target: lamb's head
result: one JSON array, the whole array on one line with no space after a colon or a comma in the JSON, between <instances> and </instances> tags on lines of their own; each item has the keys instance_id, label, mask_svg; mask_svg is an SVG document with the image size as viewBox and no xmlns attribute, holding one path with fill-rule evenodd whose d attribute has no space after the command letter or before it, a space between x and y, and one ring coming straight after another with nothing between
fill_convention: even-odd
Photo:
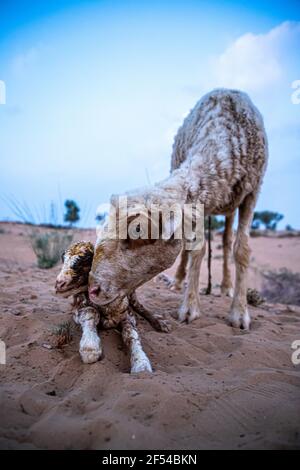
<instances>
[{"instance_id":1,"label":"lamb's head","mask_svg":"<svg viewBox=\"0 0 300 470\"><path fill-rule=\"evenodd\" d=\"M108 236L99 239L95 247L95 252L91 271L89 277L89 295L92 302L100 306L104 306L119 298L125 297L137 288L164 270L170 267L174 262L181 249L181 241L173 237L163 240L161 230L158 238L140 238L136 238L137 235L141 237L141 226L149 226L151 222L148 214L144 214L127 218L126 227L127 238L120 238L114 239Z\"/></svg>"},{"instance_id":2,"label":"lamb's head","mask_svg":"<svg viewBox=\"0 0 300 470\"><path fill-rule=\"evenodd\" d=\"M92 263L94 252L94 247L91 242L81 241L72 244L62 255L62 259L63 265L61 271L57 277L55 286L57 294L66 297L77 294L86 290L88 286L88 278Z\"/></svg>"}]
</instances>

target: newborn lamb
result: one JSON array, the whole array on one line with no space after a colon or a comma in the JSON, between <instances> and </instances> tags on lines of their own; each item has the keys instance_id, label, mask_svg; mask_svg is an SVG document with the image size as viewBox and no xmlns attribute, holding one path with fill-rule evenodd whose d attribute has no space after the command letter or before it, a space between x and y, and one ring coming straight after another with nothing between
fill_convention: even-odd
<instances>
[{"instance_id":1,"label":"newborn lamb","mask_svg":"<svg viewBox=\"0 0 300 470\"><path fill-rule=\"evenodd\" d=\"M142 348L138 332L136 326L136 322L133 310L134 310L146 319L154 328L160 331L168 331L168 325L162 318L156 317L139 304L135 294L113 302L107 307L99 307L90 301L88 295L88 278L92 263L94 252L94 248L93 243L82 241L72 244L62 255L63 266L57 278L55 287L56 293L66 298L73 295L73 306L75 310L73 315L74 321L82 326L82 335L79 352L84 363L93 363L99 360L102 355L102 349L101 340L97 332L97 326L99 325L104 328L120 328L124 342L130 352L131 370L132 373L147 371L151 372L152 368L149 360Z\"/></svg>"}]
</instances>

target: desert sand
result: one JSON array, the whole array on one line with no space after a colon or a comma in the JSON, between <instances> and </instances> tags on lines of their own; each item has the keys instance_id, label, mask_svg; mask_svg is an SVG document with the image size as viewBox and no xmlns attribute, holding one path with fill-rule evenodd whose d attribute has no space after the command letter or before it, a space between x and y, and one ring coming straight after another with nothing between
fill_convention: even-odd
<instances>
[{"instance_id":1,"label":"desert sand","mask_svg":"<svg viewBox=\"0 0 300 470\"><path fill-rule=\"evenodd\" d=\"M0 449L225 449L289 449L300 448L300 365L293 365L291 358L293 341L300 340L300 306L267 303L258 308L250 307L253 321L251 332L234 330L225 322L231 299L220 296L218 285L221 281L222 252L220 248L221 238L215 235L213 246L213 292L211 296L201 295L203 317L189 325L179 323L172 318L180 303L181 294L168 290L164 283L151 281L138 290L139 298L149 310L164 315L170 322L173 330L167 334L156 332L143 320L139 318L139 327L144 348L152 362L154 374L129 375L129 358L123 347L119 333L114 330L101 332L105 353L103 360L91 365L83 365L78 354L80 331L75 329L72 342L61 349L44 347L52 344L52 327L70 318L70 301L55 296L53 285L60 266L47 270L39 269L27 238L29 228L23 225L2 223L0 234L0 337L7 345L7 365L0 365ZM262 284L261 271L268 269L286 268L294 272L300 271L300 238L259 238L251 238L252 253L249 286L260 289ZM89 239L95 242L95 231L75 230L75 239ZM200 289L206 286L207 270L203 266Z\"/></svg>"}]
</instances>

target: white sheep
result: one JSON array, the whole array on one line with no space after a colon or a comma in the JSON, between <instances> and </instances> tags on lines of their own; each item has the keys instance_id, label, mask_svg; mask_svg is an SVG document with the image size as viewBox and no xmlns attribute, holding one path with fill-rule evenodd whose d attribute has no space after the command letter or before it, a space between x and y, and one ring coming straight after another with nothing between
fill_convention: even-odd
<instances>
[{"instance_id":1,"label":"white sheep","mask_svg":"<svg viewBox=\"0 0 300 470\"><path fill-rule=\"evenodd\" d=\"M247 284L246 279L250 252L248 240L253 213L266 167L268 156L268 146L262 116L245 93L234 90L218 89L204 96L189 114L178 132L174 142L171 167L171 175L165 180L148 189L127 193L129 209L140 203L148 209L143 216L148 218L152 204L169 205L176 203L182 206L189 202L199 202L205 205L205 214L223 214L227 217L224 238L224 274L221 291L232 295L232 285L228 263L232 234L232 226L235 209L239 210L239 219L234 251L236 270L235 286L229 319L232 326L248 329L251 323L246 300ZM182 242L175 237L143 240L135 240L128 236L125 240L105 236L97 242L92 268L89 279L89 296L96 305L107 305L114 300L130 295L138 287L172 265L182 248L182 256L176 278L177 286L186 275L186 285L183 302L178 313L179 321L192 321L200 316L199 281L200 268L205 252L205 243L197 250L187 249L186 240ZM167 221L163 230L174 233L174 223ZM111 202L116 206L116 197ZM130 217L128 223L133 221Z\"/></svg>"}]
</instances>

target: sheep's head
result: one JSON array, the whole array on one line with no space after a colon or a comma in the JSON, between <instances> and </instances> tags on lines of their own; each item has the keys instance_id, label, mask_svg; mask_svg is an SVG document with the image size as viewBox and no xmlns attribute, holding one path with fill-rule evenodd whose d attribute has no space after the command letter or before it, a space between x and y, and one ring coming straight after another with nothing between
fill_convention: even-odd
<instances>
[{"instance_id":1,"label":"sheep's head","mask_svg":"<svg viewBox=\"0 0 300 470\"><path fill-rule=\"evenodd\" d=\"M77 294L87 289L88 285L88 278L92 263L94 252L94 245L90 242L81 241L71 245L62 255L63 266L56 280L55 288L57 294L66 297Z\"/></svg>"},{"instance_id":2,"label":"sheep's head","mask_svg":"<svg viewBox=\"0 0 300 470\"><path fill-rule=\"evenodd\" d=\"M125 297L138 287L172 265L176 258L181 248L181 240L172 238L168 240L162 239L161 234L159 238L155 239L147 238L135 238L140 229L141 223L141 215L137 215L139 216L126 218L127 239L115 239L108 237L100 239L96 244L92 267L89 277L89 295L92 302L100 306L106 305L119 298ZM149 226L150 223L148 214L143 214L144 226Z\"/></svg>"}]
</instances>

